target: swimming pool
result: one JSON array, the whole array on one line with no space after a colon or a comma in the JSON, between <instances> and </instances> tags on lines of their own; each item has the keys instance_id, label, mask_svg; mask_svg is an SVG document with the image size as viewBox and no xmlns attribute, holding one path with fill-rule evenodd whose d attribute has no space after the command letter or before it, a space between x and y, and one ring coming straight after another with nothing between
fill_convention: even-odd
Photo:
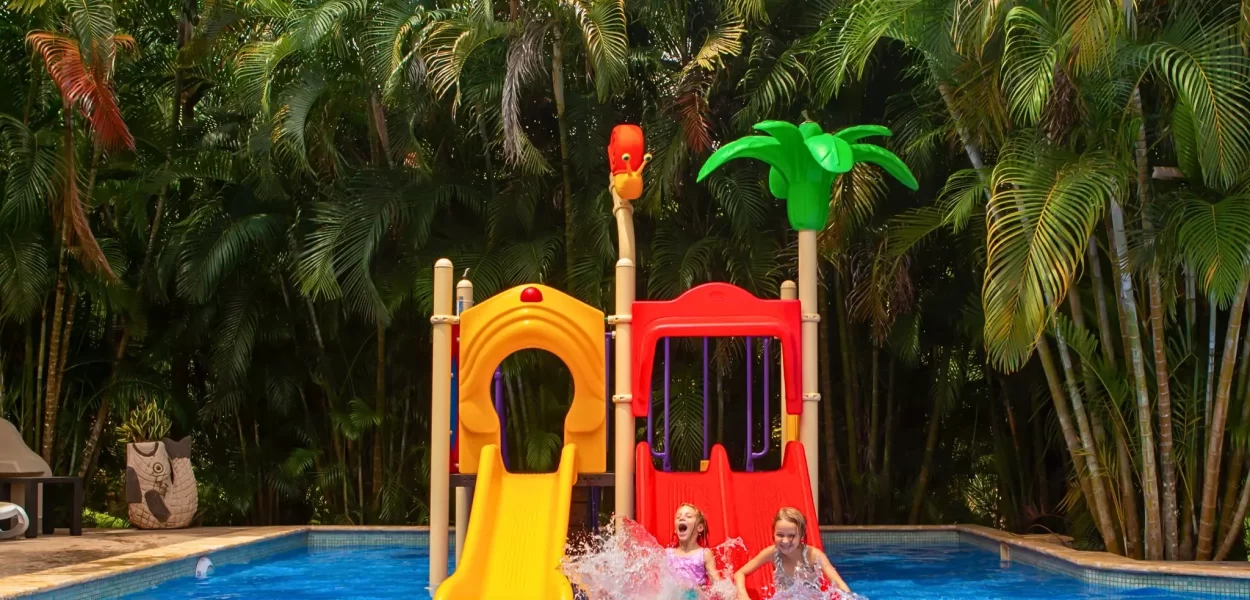
<instances>
[{"instance_id":1,"label":"swimming pool","mask_svg":"<svg viewBox=\"0 0 1250 600\"><path fill-rule=\"evenodd\" d=\"M1168 591L1142 586L1111 587L1086 583L1074 578L1016 562L1001 563L998 555L963 541L916 544L837 544L833 533L824 537L831 557L853 590L871 600L901 598L919 600L993 599L1014 600L1036 599L1091 600L1141 599L1162 600L1229 598L1190 591ZM311 600L336 599L375 600L427 598L429 555L425 547L410 545L390 545L318 547L312 544L287 550L247 563L221 565L203 581L188 576L170 580L144 591L122 596L124 600L256 599Z\"/></svg>"}]
</instances>

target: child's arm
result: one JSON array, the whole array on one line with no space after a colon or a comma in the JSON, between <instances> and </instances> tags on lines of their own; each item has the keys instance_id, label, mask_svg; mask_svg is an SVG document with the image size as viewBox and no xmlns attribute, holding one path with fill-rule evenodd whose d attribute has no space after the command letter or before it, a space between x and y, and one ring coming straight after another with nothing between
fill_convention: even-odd
<instances>
[{"instance_id":1,"label":"child's arm","mask_svg":"<svg viewBox=\"0 0 1250 600\"><path fill-rule=\"evenodd\" d=\"M774 545L770 545L758 554L737 571L734 576L736 585L738 589L739 600L749 600L749 596L746 587L746 576L752 573L766 563L776 551Z\"/></svg>"},{"instance_id":2,"label":"child's arm","mask_svg":"<svg viewBox=\"0 0 1250 600\"><path fill-rule=\"evenodd\" d=\"M821 567L822 573L828 580L842 591L850 593L849 587L841 577L833 566L825 553L817 549L811 548L816 554Z\"/></svg>"},{"instance_id":3,"label":"child's arm","mask_svg":"<svg viewBox=\"0 0 1250 600\"><path fill-rule=\"evenodd\" d=\"M713 553L710 549L704 549L703 553L706 573L708 574L709 581L714 584L722 579L720 574L716 566L716 562Z\"/></svg>"}]
</instances>

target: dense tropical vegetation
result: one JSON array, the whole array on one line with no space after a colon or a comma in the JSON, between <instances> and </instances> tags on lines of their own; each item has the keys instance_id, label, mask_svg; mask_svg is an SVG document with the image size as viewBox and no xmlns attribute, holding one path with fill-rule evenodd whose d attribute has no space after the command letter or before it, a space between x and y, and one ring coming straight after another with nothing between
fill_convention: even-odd
<instances>
[{"instance_id":1,"label":"dense tropical vegetation","mask_svg":"<svg viewBox=\"0 0 1250 600\"><path fill-rule=\"evenodd\" d=\"M889 126L894 137L873 139L901 157L919 179L914 193L868 162L837 177L818 238L821 263L822 520L834 523L979 522L1018 531L1064 530L1082 545L1147 559L1208 560L1243 554L1250 479L1250 337L1242 334L1250 272L1250 5L1243 0L1001 0L182 0L7 0L0 15L0 411L57 470L87 477L92 510L120 516L121 443L148 427L193 436L204 524L297 522L420 523L427 517L431 265L445 255L469 273L479 299L512 285L538 280L610 308L614 244L604 147L615 123L640 123L653 156L637 215L640 298L670 298L698 282L723 279L768 296L795 273L796 239L765 163L732 160L697 182L706 157L762 120L811 121L830 133L861 122ZM504 364L513 469L549 470L558 454L568 381L549 355L519 353ZM712 343L711 435L742 461L746 354L740 340ZM672 442L678 469L698 464L704 387L697 345L673 344Z\"/></svg>"}]
</instances>

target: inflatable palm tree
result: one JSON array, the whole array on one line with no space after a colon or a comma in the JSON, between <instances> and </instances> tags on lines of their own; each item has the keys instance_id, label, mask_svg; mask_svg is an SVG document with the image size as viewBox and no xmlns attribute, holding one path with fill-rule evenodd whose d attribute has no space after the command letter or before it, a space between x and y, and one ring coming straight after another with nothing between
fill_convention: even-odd
<instances>
[{"instance_id":1,"label":"inflatable palm tree","mask_svg":"<svg viewBox=\"0 0 1250 600\"><path fill-rule=\"evenodd\" d=\"M818 507L819 473L816 462L818 451L817 404L820 398L816 377L817 361L817 253L816 232L824 228L828 218L831 189L837 176L850 171L857 162L875 163L912 190L919 188L915 177L899 157L882 147L858 142L867 137L892 135L886 127L871 125L852 126L834 133L825 133L816 122L805 122L799 126L779 121L763 121L753 127L770 135L744 137L725 145L710 156L697 175L699 181L726 162L735 158L754 158L770 164L769 187L773 195L786 201L788 221L798 232L798 292L803 319L802 328L802 378L803 406L799 437L805 452L813 497L813 507Z\"/></svg>"},{"instance_id":2,"label":"inflatable palm tree","mask_svg":"<svg viewBox=\"0 0 1250 600\"><path fill-rule=\"evenodd\" d=\"M856 162L875 163L912 190L919 187L914 176L900 158L888 150L873 144L858 143L861 139L873 136L890 136L890 129L875 125L852 126L833 133L825 133L817 123L808 121L799 126L784 121L763 121L753 127L766 133L770 136L747 136L734 141L717 150L705 163L698 174L699 181L726 162L736 158L754 158L770 164L769 189L774 196L787 201L787 215L792 227L797 230L822 230L826 224L832 185L838 175L850 171Z\"/></svg>"}]
</instances>

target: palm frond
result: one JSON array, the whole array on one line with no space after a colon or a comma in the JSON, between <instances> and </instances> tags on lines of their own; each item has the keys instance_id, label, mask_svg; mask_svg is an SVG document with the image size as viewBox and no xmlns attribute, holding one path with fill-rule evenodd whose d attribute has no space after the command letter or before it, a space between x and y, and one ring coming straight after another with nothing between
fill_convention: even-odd
<instances>
[{"instance_id":1,"label":"palm frond","mask_svg":"<svg viewBox=\"0 0 1250 600\"><path fill-rule=\"evenodd\" d=\"M1115 164L1103 155L1064 156L1027 142L1006 152L995 168L992 180L993 196L986 211L991 215L987 233L987 267L983 290L986 341L989 357L998 367L1010 372L1023 366L1054 309L1053 302L1064 297L1084 257L1089 237L1107 204L1122 190Z\"/></svg>"},{"instance_id":2,"label":"palm frond","mask_svg":"<svg viewBox=\"0 0 1250 600\"><path fill-rule=\"evenodd\" d=\"M1180 101L1186 104L1199 131L1204 133L1198 138L1197 153L1207 184L1214 186L1228 186L1240 178L1250 160L1250 89L1244 84L1250 76L1250 58L1242 51L1231 25L1217 19L1201 17L1195 11L1185 11L1184 15L1170 20L1160 40L1152 45L1151 51L1158 72L1170 85Z\"/></svg>"},{"instance_id":3,"label":"palm frond","mask_svg":"<svg viewBox=\"0 0 1250 600\"><path fill-rule=\"evenodd\" d=\"M1182 255L1194 271L1204 292L1222 307L1228 306L1244 285L1250 252L1250 195L1236 195L1223 198L1216 202L1210 202L1194 194L1182 191L1176 194L1169 220L1169 229L1175 232L1176 243Z\"/></svg>"}]
</instances>

